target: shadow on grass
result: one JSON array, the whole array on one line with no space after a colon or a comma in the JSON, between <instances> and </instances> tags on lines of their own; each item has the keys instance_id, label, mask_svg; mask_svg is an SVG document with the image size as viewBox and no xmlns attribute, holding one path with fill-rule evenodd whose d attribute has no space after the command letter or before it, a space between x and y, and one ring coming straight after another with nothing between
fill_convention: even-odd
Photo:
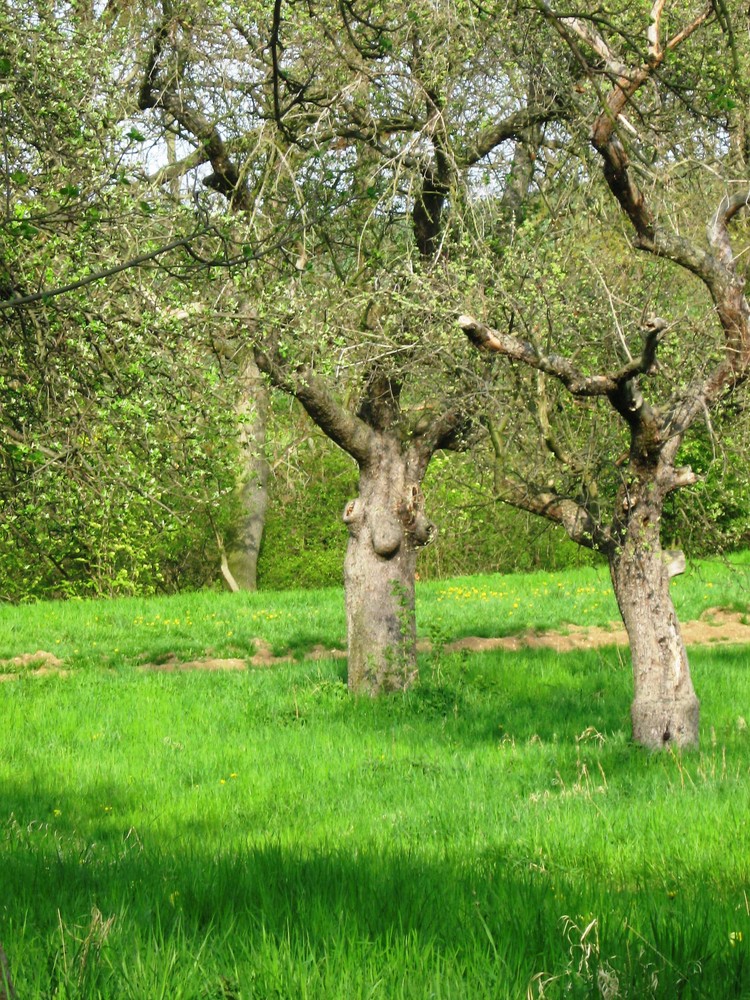
<instances>
[{"instance_id":1,"label":"shadow on grass","mask_svg":"<svg viewBox=\"0 0 750 1000\"><path fill-rule=\"evenodd\" d=\"M106 781L57 783L37 773L32 783L6 781L0 789L0 934L9 951L22 996L99 996L91 983L71 965L78 992L62 985L61 954L82 953L95 914L115 920L110 942L111 966L123 967L148 950L157 965L177 941L186 963L201 954L216 983L223 974L244 985L237 997L302 996L301 969L341 977L372 962L372 982L401 974L407 959L416 978L441 965L460 985L444 996L523 996L534 974L545 972L560 978L545 996L596 996L599 970L617 975L622 996L736 997L750 987L742 948L730 947L727 931L737 920L731 904L702 883L670 899L654 872L634 873L625 886L603 871L556 867L488 850L461 857L433 843L423 852L398 845L305 848L263 837L264 818L260 811L247 820L253 833L243 847L223 847L221 832L195 820L160 841L155 833L144 844L135 829L117 829L107 810L128 814L133 790ZM273 727L349 731L370 739L373 733L408 734L416 747L430 739L447 741L453 754L509 739L522 744L543 744L552 761L575 762L583 733L605 736L602 758L609 779L620 769L636 781L632 747L611 737L626 730L630 693L630 667L615 650L567 654L534 651L424 658L420 685L406 695L375 702L346 696L341 663L291 666L277 676L191 677L196 693L226 698L238 713L260 683L265 685L255 721L263 732ZM720 656L699 655L699 674L720 681L738 658L722 650ZM184 677L145 682L152 694L179 700ZM323 979L310 996L340 996ZM147 989L120 994L115 987L101 996L151 996ZM229 995L202 990L196 997ZM75 698L76 688L69 682L66 697Z\"/></svg>"},{"instance_id":2,"label":"shadow on grass","mask_svg":"<svg viewBox=\"0 0 750 1000\"><path fill-rule=\"evenodd\" d=\"M198 840L166 851L145 847L132 832L118 839L92 822L87 846L57 837L43 827L15 827L7 824L0 880L0 926L22 996L55 996L62 980L61 953L79 988L64 995L99 995L83 975L96 914L99 929L114 917L109 968L124 968L149 947L163 964L176 941L186 962L205 962L203 997L228 995L204 990L206 982L246 981L244 996L301 996L300 977L314 967L339 976L358 963L374 963L373 977L434 974L434 965L463 984L460 996L522 996L533 977L542 972L559 977L559 989L550 988L544 996L595 996L601 969L617 976L624 996L703 997L740 996L715 990L711 984L731 984L736 991L749 985L742 955L722 945L728 912L700 887L676 900L636 879L628 889L594 873L588 878L501 856L495 852L430 860L399 848L306 850L260 841L230 851L204 848ZM0 795L0 814L6 815L23 790L6 788ZM24 963L46 951L48 968L29 970ZM289 966L283 974L278 969L282 953ZM92 814L101 792L92 790ZM74 806L56 792L63 809ZM317 995L334 995L330 985Z\"/></svg>"}]
</instances>

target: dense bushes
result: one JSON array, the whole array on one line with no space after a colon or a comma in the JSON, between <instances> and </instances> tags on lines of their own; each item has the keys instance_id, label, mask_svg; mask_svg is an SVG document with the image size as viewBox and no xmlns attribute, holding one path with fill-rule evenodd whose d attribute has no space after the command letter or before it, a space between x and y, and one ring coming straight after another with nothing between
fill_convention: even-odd
<instances>
[{"instance_id":1,"label":"dense bushes","mask_svg":"<svg viewBox=\"0 0 750 1000\"><path fill-rule=\"evenodd\" d=\"M167 452L152 457L162 469L161 482L121 447L119 481L85 483L70 480L63 469L50 465L7 498L0 526L0 593L5 600L166 592L221 585L215 532L226 533L233 516L231 477L232 445L226 439L211 446L206 427L189 455L173 450L174 470L166 477ZM265 590L340 585L348 533L340 516L347 501L357 494L357 466L318 431L312 432L295 408L284 407L272 416L269 447L272 467L269 512L258 567L259 586ZM596 558L542 520L493 501L491 486L470 454L436 456L424 484L428 512L439 528L436 540L421 553L417 571L422 579L477 573L555 569L584 564ZM682 546L694 557L745 546L750 538L750 477L737 449L715 457L708 431L686 443L682 456L703 478L697 486L673 495L665 515L665 543Z\"/></svg>"}]
</instances>

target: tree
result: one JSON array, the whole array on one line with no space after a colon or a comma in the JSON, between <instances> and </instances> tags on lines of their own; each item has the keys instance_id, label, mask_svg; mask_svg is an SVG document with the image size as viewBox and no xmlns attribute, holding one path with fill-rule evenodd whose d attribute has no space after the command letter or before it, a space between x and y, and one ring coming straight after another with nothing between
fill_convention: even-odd
<instances>
[{"instance_id":1,"label":"tree","mask_svg":"<svg viewBox=\"0 0 750 1000\"><path fill-rule=\"evenodd\" d=\"M257 567L268 507L268 487L269 467L265 452L268 403L267 389L251 353L247 353L239 378L235 382L239 390L238 414L241 424L239 437L240 467L239 482L236 489L239 509L231 529L231 543L222 563L224 575L230 589L253 590L257 589Z\"/></svg>"},{"instance_id":2,"label":"tree","mask_svg":"<svg viewBox=\"0 0 750 1000\"><path fill-rule=\"evenodd\" d=\"M694 14L667 10L665 0L656 0L647 17L644 46L636 32L643 29L628 16L621 21L557 14L542 0L535 5L574 55L580 75L570 83L581 104L580 130L586 129L597 159L585 168L598 171L631 232L629 249L668 263L701 283L710 300L714 331L701 330L700 348L689 316L697 297L694 284L683 294L679 281L657 293L673 317L650 316L643 325L643 346L632 351L621 331L613 337L598 334L598 356L569 357L538 337L520 338L512 329L524 310L509 305L506 332L465 314L458 324L474 344L538 372L537 391L547 395L550 379L563 388L555 403L567 414L576 400L604 400L625 431L628 446L593 464L582 450L569 452L555 435L553 409L543 401L543 419L538 420L547 448L567 469L577 488L566 491L541 485L538 462L536 483L505 477L498 484L504 500L563 525L571 538L606 555L617 600L630 639L635 689L632 714L634 740L650 748L698 743L699 704L692 685L686 652L669 591L669 575L680 568L662 548L660 529L665 500L674 491L696 482L694 471L680 460L682 442L689 431L745 384L750 368L750 315L740 254L733 248L729 226L749 203L739 116L722 114L715 101L721 65L700 63L701 48L689 49L694 35L710 30L711 7ZM695 223L702 197L694 185L698 150L709 161L715 206L702 241ZM714 28L704 45L721 44ZM621 359L610 348L619 343ZM551 331L564 344L561 330Z\"/></svg>"},{"instance_id":3,"label":"tree","mask_svg":"<svg viewBox=\"0 0 750 1000\"><path fill-rule=\"evenodd\" d=\"M216 255L221 246L191 214L185 231L176 233L183 220L137 187L128 165L146 138L130 123L119 44L122 32L106 11L98 19L81 4L72 13L43 2L25 2L3 11L0 56L0 118L2 129L3 210L0 225L0 535L4 573L0 584L4 598L124 591L168 585L156 561L185 561L173 539L179 524L187 535L197 507L206 526L227 488L222 465L210 456L210 430L222 422L222 404L215 389L215 358L181 340L173 282L165 268L195 278L201 251Z\"/></svg>"},{"instance_id":4,"label":"tree","mask_svg":"<svg viewBox=\"0 0 750 1000\"><path fill-rule=\"evenodd\" d=\"M543 124L563 114L549 77L527 95L536 53L497 55L513 47L514 24L511 10L489 17L466 2L438 8L417 0L390 14L371 2L321 5L276 2L270 12L262 5L180 9L164 4L150 32L139 98L141 109L155 111L189 148L182 161L183 177L204 168L203 183L229 205L234 242L246 245L276 232L279 255L237 279L237 318L254 338L258 366L275 386L297 398L320 428L355 460L360 472L359 492L343 512L350 535L344 570L347 607L350 689L372 693L409 686L416 675L414 580L417 551L435 532L425 512L421 483L435 452L463 447L472 418L465 405L462 368L478 367L468 356L459 366L445 336L445 322L457 303L457 286L472 280L465 236L472 189L485 183L509 193L531 183L532 158L519 156ZM518 218L520 203L507 207L506 230Z\"/></svg>"}]
</instances>

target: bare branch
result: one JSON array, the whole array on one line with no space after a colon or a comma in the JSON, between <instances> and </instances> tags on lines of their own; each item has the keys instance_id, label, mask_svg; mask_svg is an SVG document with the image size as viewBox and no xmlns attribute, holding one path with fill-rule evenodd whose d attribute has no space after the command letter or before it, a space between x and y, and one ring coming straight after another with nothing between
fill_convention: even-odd
<instances>
[{"instance_id":1,"label":"bare branch","mask_svg":"<svg viewBox=\"0 0 750 1000\"><path fill-rule=\"evenodd\" d=\"M655 64L661 61L662 55L660 40L661 17L666 0L655 0L651 12L649 27L647 31L648 51L648 60L650 64Z\"/></svg>"},{"instance_id":2,"label":"bare branch","mask_svg":"<svg viewBox=\"0 0 750 1000\"><path fill-rule=\"evenodd\" d=\"M458 168L472 166L502 143L510 139L522 139L529 128L560 118L562 114L562 108L552 100L546 104L534 104L513 113L502 120L482 130L474 143L455 159Z\"/></svg>"},{"instance_id":3,"label":"bare branch","mask_svg":"<svg viewBox=\"0 0 750 1000\"><path fill-rule=\"evenodd\" d=\"M164 37L164 25L157 33L141 86L138 99L140 110L163 109L196 139L205 155L203 162L209 160L214 172L203 181L205 185L223 194L234 209L247 212L253 208L252 195L246 183L242 181L241 172L231 160L225 143L217 127L209 121L201 111L191 106L185 98L182 86L173 89L169 87L160 89L157 70Z\"/></svg>"},{"instance_id":4,"label":"bare branch","mask_svg":"<svg viewBox=\"0 0 750 1000\"><path fill-rule=\"evenodd\" d=\"M158 186L167 184L182 177L191 170L209 161L210 157L207 151L201 147L175 163L168 164L146 178L146 182L150 185Z\"/></svg>"},{"instance_id":5,"label":"bare branch","mask_svg":"<svg viewBox=\"0 0 750 1000\"><path fill-rule=\"evenodd\" d=\"M585 42L600 58L604 62L606 70L615 77L627 77L631 70L624 64L615 58L610 48L599 34L590 24L576 17L561 17L560 21L575 32L581 40ZM545 3L544 6L551 16L551 11Z\"/></svg>"},{"instance_id":6,"label":"bare branch","mask_svg":"<svg viewBox=\"0 0 750 1000\"><path fill-rule=\"evenodd\" d=\"M521 483L509 477L501 477L496 483L497 499L512 506L543 517L548 520L563 527L570 538L581 546L605 552L610 543L610 532L596 521L586 507L571 498L561 496L552 490L535 492L528 484Z\"/></svg>"},{"instance_id":7,"label":"bare branch","mask_svg":"<svg viewBox=\"0 0 750 1000\"><path fill-rule=\"evenodd\" d=\"M279 357L256 346L254 353L259 369L267 375L274 386L293 396L299 401L316 424L340 447L352 456L360 466L368 464L372 457L375 433L365 422L338 403L323 382L314 375L310 369L299 369L292 373Z\"/></svg>"},{"instance_id":8,"label":"bare branch","mask_svg":"<svg viewBox=\"0 0 750 1000\"><path fill-rule=\"evenodd\" d=\"M745 190L723 198L717 210L708 227L707 236L710 244L726 267L731 267L735 261L728 230L728 224L731 220L741 209L750 207L750 190Z\"/></svg>"},{"instance_id":9,"label":"bare branch","mask_svg":"<svg viewBox=\"0 0 750 1000\"><path fill-rule=\"evenodd\" d=\"M73 291L109 277L126 270L135 268L164 254L180 247L189 247L193 240L208 231L204 229L191 235L172 242L155 250L131 259L115 266L98 271L78 280L59 287L44 290L31 294L0 301L0 312L9 310L45 301L51 298Z\"/></svg>"},{"instance_id":10,"label":"bare branch","mask_svg":"<svg viewBox=\"0 0 750 1000\"><path fill-rule=\"evenodd\" d=\"M409 466L413 471L414 477L420 481L434 453L439 450L460 451L465 447L462 435L470 423L470 416L465 407L453 403L446 405L443 409L420 421L415 428L409 446Z\"/></svg>"},{"instance_id":11,"label":"bare branch","mask_svg":"<svg viewBox=\"0 0 750 1000\"><path fill-rule=\"evenodd\" d=\"M583 397L610 395L619 391L624 384L640 375L649 373L653 368L658 344L668 326L664 319L654 318L647 329L644 349L640 358L630 361L621 369L615 373L603 375L585 375L573 366L569 360L559 355L541 353L535 345L514 336L492 329L469 316L463 315L458 318L458 324L474 346L517 360L560 381L572 395Z\"/></svg>"},{"instance_id":12,"label":"bare branch","mask_svg":"<svg viewBox=\"0 0 750 1000\"><path fill-rule=\"evenodd\" d=\"M711 3L681 31L671 38L662 49L659 42L660 21L664 0L655 0L651 14L652 18L648 31L648 61L639 68L630 70L618 79L606 100L604 109L598 118L592 131L592 141L595 148L601 153L603 148L611 139L618 117L638 90L654 73L657 68L662 64L667 52L671 51L685 40L709 17L713 10Z\"/></svg>"}]
</instances>

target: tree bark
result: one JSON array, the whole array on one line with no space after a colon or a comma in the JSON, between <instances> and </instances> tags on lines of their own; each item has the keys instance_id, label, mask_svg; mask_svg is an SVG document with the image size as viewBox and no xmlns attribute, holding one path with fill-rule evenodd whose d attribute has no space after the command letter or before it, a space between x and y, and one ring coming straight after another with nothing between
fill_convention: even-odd
<instances>
[{"instance_id":1,"label":"tree bark","mask_svg":"<svg viewBox=\"0 0 750 1000\"><path fill-rule=\"evenodd\" d=\"M661 506L659 499L646 497L639 500L629 519L622 545L612 546L609 556L610 572L617 601L629 637L634 681L634 698L631 711L634 742L653 750L669 746L690 747L698 745L700 705L692 684L686 650L669 590L670 566L675 566L674 553L665 553L661 547L659 533Z\"/></svg>"},{"instance_id":2,"label":"tree bark","mask_svg":"<svg viewBox=\"0 0 750 1000\"><path fill-rule=\"evenodd\" d=\"M360 466L359 496L347 504L343 517L350 533L344 568L348 637L348 684L350 692L375 696L389 691L406 690L417 678L415 607L415 577L417 549L428 542L434 533L434 527L424 514L420 484L421 480L395 437L379 434L369 460Z\"/></svg>"},{"instance_id":3,"label":"tree bark","mask_svg":"<svg viewBox=\"0 0 750 1000\"><path fill-rule=\"evenodd\" d=\"M228 569L239 590L255 590L257 586L257 563L264 528L268 502L268 464L265 453L265 446L268 404L268 393L254 358L249 355L240 378L242 397L238 410L241 418L240 439L240 477L237 489L240 512L227 554Z\"/></svg>"}]
</instances>

